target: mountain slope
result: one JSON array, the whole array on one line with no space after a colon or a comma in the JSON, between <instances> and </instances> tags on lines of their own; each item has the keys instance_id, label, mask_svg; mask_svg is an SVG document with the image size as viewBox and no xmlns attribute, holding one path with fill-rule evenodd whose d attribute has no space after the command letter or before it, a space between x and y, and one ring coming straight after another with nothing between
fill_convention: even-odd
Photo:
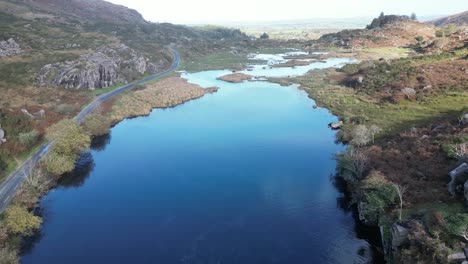
<instances>
[{"instance_id":1,"label":"mountain slope","mask_svg":"<svg viewBox=\"0 0 468 264\"><path fill-rule=\"evenodd\" d=\"M364 29L348 30L344 30L337 33L327 34L321 37L318 41L319 44L326 45L336 46L355 49L360 48L394 47L398 47L410 45L417 43L416 37L420 36L424 39L428 39L434 37L435 33L435 28L431 25L429 25L412 20L408 16L382 15L379 17L374 19L371 24Z\"/></svg>"},{"instance_id":2,"label":"mountain slope","mask_svg":"<svg viewBox=\"0 0 468 264\"><path fill-rule=\"evenodd\" d=\"M468 26L468 11L464 11L464 12L457 14L437 19L427 22L429 23L436 26L440 27L450 25L448 24L453 24L459 26Z\"/></svg>"},{"instance_id":3,"label":"mountain slope","mask_svg":"<svg viewBox=\"0 0 468 264\"><path fill-rule=\"evenodd\" d=\"M229 49L233 46L247 46L251 45L247 36L238 30L222 28L210 28L200 29L166 23L153 23L146 21L137 11L99 0L0 0L0 127L4 131L7 142L0 145L0 179L14 167L16 158L37 146L40 142L47 127L63 118L75 115L86 103L91 101L96 93L91 90L106 88L110 89L119 84L128 83L147 75L163 71L171 65L173 58L168 50L169 46L179 52L183 59ZM33 135L32 140L21 140L26 135Z\"/></svg>"}]
</instances>

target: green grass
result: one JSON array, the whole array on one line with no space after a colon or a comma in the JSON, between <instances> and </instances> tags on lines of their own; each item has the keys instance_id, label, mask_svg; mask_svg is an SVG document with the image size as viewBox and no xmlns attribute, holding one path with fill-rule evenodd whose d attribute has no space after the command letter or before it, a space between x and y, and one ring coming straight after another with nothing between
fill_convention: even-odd
<instances>
[{"instance_id":1,"label":"green grass","mask_svg":"<svg viewBox=\"0 0 468 264\"><path fill-rule=\"evenodd\" d=\"M420 101L404 101L398 104L384 103L380 103L368 96L356 93L353 89L341 86L328 84L328 75L322 72L316 72L312 75L292 79L293 82L301 84L301 89L305 90L311 98L315 99L319 104L329 109L334 114L346 120L357 117L366 124L374 124L383 129L381 136L390 135L394 133L403 131L412 127L422 125L439 118L457 118L466 107L468 100L468 91L452 91L432 97L428 97ZM346 123L343 129L343 133L346 134L350 132L352 128L352 124Z\"/></svg>"},{"instance_id":2,"label":"green grass","mask_svg":"<svg viewBox=\"0 0 468 264\"><path fill-rule=\"evenodd\" d=\"M194 59L183 59L179 70L182 70L190 72L194 72L208 70L235 69L237 70L245 68L248 63L252 61L247 58L246 53L234 54L229 51L224 51L211 54L206 56L198 57Z\"/></svg>"},{"instance_id":3,"label":"green grass","mask_svg":"<svg viewBox=\"0 0 468 264\"><path fill-rule=\"evenodd\" d=\"M366 56L374 58L380 58L391 59L398 58L407 57L411 50L407 48L387 47L383 47L385 48L367 48L360 51L359 50L357 55L361 57Z\"/></svg>"},{"instance_id":4,"label":"green grass","mask_svg":"<svg viewBox=\"0 0 468 264\"><path fill-rule=\"evenodd\" d=\"M463 204L459 202L447 203L437 202L433 202L435 203L428 203L416 205L410 208L403 208L402 217L403 221L405 219L409 219L413 214L418 213L424 213L428 212L437 211L441 213L442 215L446 216L465 212L465 208Z\"/></svg>"}]
</instances>

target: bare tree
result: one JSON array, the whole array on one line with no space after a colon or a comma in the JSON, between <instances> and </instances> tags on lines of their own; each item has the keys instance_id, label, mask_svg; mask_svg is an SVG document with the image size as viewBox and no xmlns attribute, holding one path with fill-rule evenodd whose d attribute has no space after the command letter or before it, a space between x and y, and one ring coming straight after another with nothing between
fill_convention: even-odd
<instances>
[{"instance_id":1,"label":"bare tree","mask_svg":"<svg viewBox=\"0 0 468 264\"><path fill-rule=\"evenodd\" d=\"M399 217L400 222L402 218L403 198L403 197L406 191L407 191L407 187L403 185L395 184L397 183L392 183L395 189L396 190L399 197L400 204Z\"/></svg>"},{"instance_id":2,"label":"bare tree","mask_svg":"<svg viewBox=\"0 0 468 264\"><path fill-rule=\"evenodd\" d=\"M382 130L381 128L376 125L371 125L369 129L369 133L371 134L372 140L372 144L376 143L375 142L375 135L381 132Z\"/></svg>"},{"instance_id":3,"label":"bare tree","mask_svg":"<svg viewBox=\"0 0 468 264\"><path fill-rule=\"evenodd\" d=\"M459 159L461 160L467 157L468 155L468 143L460 143L462 144L457 144L454 146L455 156Z\"/></svg>"},{"instance_id":4,"label":"bare tree","mask_svg":"<svg viewBox=\"0 0 468 264\"><path fill-rule=\"evenodd\" d=\"M359 180L363 177L364 173L368 166L368 156L367 152L363 151L362 149L350 146L346 152L340 154L338 157L339 166L344 170L350 173L354 176L353 179L354 181Z\"/></svg>"},{"instance_id":5,"label":"bare tree","mask_svg":"<svg viewBox=\"0 0 468 264\"><path fill-rule=\"evenodd\" d=\"M352 138L351 142L356 146L359 147L367 145L371 140L371 134L369 129L364 125L358 125L353 129L352 134Z\"/></svg>"}]
</instances>

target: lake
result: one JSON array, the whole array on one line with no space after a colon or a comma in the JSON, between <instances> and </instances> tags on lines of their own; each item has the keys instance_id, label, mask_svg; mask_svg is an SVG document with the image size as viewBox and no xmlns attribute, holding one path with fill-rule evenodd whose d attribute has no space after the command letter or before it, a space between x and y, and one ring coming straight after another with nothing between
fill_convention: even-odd
<instances>
[{"instance_id":1,"label":"lake","mask_svg":"<svg viewBox=\"0 0 468 264\"><path fill-rule=\"evenodd\" d=\"M295 86L284 87L263 81L232 84L215 79L230 71L207 71L196 73L183 73L183 77L203 87L216 86L221 87L218 92L170 109L155 109L149 116L125 120L114 127L109 135L95 140L92 151L83 155L74 173L65 176L59 185L40 201L44 220L40 234L25 248L21 263L193 263L197 264L240 263L244 264L279 263L366 263L378 260L373 249L375 230L365 228L356 223L353 212L334 177L336 163L332 156L346 147L335 143L335 134L326 124L338 120L325 109L313 109L314 101ZM256 65L250 74L262 76L302 75L306 68L342 66L349 59L332 59L314 66L301 66L294 68L266 68Z\"/></svg>"}]
</instances>

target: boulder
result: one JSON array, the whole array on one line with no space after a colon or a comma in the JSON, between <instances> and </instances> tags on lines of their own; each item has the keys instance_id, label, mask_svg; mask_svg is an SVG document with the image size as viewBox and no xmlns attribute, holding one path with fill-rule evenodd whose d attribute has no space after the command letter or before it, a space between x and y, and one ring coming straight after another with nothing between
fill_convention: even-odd
<instances>
[{"instance_id":1,"label":"boulder","mask_svg":"<svg viewBox=\"0 0 468 264\"><path fill-rule=\"evenodd\" d=\"M468 164L464 163L459 166L450 172L449 173L451 180L448 185L448 189L451 195L455 195L456 194L457 186L461 184L465 184L468 179Z\"/></svg>"},{"instance_id":2,"label":"boulder","mask_svg":"<svg viewBox=\"0 0 468 264\"><path fill-rule=\"evenodd\" d=\"M465 113L461 118L460 123L462 123L460 124L464 126L468 125L468 113Z\"/></svg>"},{"instance_id":3,"label":"boulder","mask_svg":"<svg viewBox=\"0 0 468 264\"><path fill-rule=\"evenodd\" d=\"M362 84L364 80L364 77L363 76L359 76L357 79L357 82L360 84Z\"/></svg>"},{"instance_id":4,"label":"boulder","mask_svg":"<svg viewBox=\"0 0 468 264\"><path fill-rule=\"evenodd\" d=\"M416 90L412 88L408 87L401 89L401 91L407 98L411 98L415 96L416 96Z\"/></svg>"},{"instance_id":5,"label":"boulder","mask_svg":"<svg viewBox=\"0 0 468 264\"><path fill-rule=\"evenodd\" d=\"M40 117L44 117L45 115L45 110L42 109L38 111L39 112L34 113L34 115Z\"/></svg>"},{"instance_id":6,"label":"boulder","mask_svg":"<svg viewBox=\"0 0 468 264\"><path fill-rule=\"evenodd\" d=\"M391 226L391 238L392 248L395 249L403 245L407 242L409 231L407 228L399 224L396 223Z\"/></svg>"},{"instance_id":7,"label":"boulder","mask_svg":"<svg viewBox=\"0 0 468 264\"><path fill-rule=\"evenodd\" d=\"M20 46L14 39L11 38L5 41L0 41L0 57L7 57L20 54L24 52L23 51Z\"/></svg>"},{"instance_id":8,"label":"boulder","mask_svg":"<svg viewBox=\"0 0 468 264\"><path fill-rule=\"evenodd\" d=\"M340 122L329 123L328 125L331 129L336 130L340 129L342 128L344 124L343 121L338 121Z\"/></svg>"},{"instance_id":9,"label":"boulder","mask_svg":"<svg viewBox=\"0 0 468 264\"><path fill-rule=\"evenodd\" d=\"M32 119L34 119L34 116L32 114L31 115L27 109L21 109L21 112L25 115Z\"/></svg>"},{"instance_id":10,"label":"boulder","mask_svg":"<svg viewBox=\"0 0 468 264\"><path fill-rule=\"evenodd\" d=\"M0 145L5 142L6 142L5 135L5 134L4 130L0 128Z\"/></svg>"}]
</instances>

